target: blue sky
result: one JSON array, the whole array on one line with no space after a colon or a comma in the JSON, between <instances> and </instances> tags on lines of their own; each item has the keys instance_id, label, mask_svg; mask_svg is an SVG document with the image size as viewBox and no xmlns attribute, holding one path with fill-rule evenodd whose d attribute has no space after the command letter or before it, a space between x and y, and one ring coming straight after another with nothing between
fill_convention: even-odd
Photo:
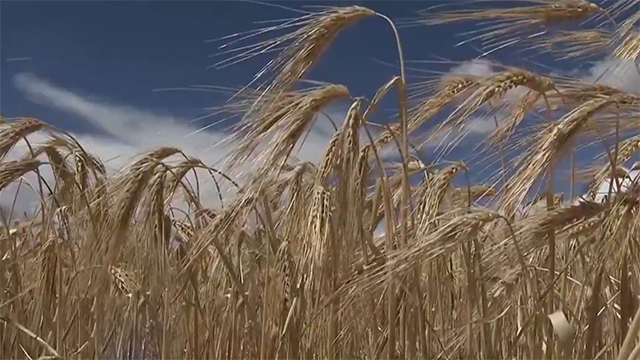
<instances>
[{"instance_id":1,"label":"blue sky","mask_svg":"<svg viewBox=\"0 0 640 360\"><path fill-rule=\"evenodd\" d=\"M19 73L28 72L70 90L98 94L113 101L156 111L169 111L173 114L190 117L201 113L203 108L219 100L210 95L191 92L152 93L153 89L201 84L237 87L246 84L268 58L262 57L218 71L206 68L220 58L210 58L222 42L205 44L206 40L256 28L255 22L295 16L294 12L254 3L213 1L98 1L15 2L2 2L2 59L31 58L27 61L3 62L2 67L2 113L6 116L32 114L47 120L65 122L46 108L34 106L15 88L12 77ZM395 74L396 70L373 60L396 63L395 44L391 33L382 19L368 19L345 31L310 76L315 78L345 84L356 94L371 96L377 87ZM408 59L425 59L434 55L463 60L472 56L467 49L452 49L450 44L455 40L452 32L431 30L426 28L400 29ZM414 1L373 1L366 5L395 18L410 16L425 5ZM299 8L314 2L286 1L287 6ZM350 2L315 2L324 5L343 5Z\"/></svg>"},{"instance_id":2,"label":"blue sky","mask_svg":"<svg viewBox=\"0 0 640 360\"><path fill-rule=\"evenodd\" d=\"M205 108L222 104L226 99L214 93L187 91L153 91L157 89L204 85L212 85L237 88L247 83L270 57L260 57L220 70L207 68L223 58L211 57L224 42L205 41L260 27L255 22L295 17L295 12L278 7L246 2L209 1L4 1L0 3L0 112L4 117L33 116L71 132L104 160L113 161L114 169L127 162L128 157L164 144L183 147L192 154L212 162L219 160L223 153L210 149L225 136L218 127L191 137L191 133L216 120L191 121L207 113ZM343 32L311 73L312 79L345 84L353 94L371 98L377 89L399 71L380 62L397 64L395 41L386 23L379 18L370 18L360 22ZM461 38L455 35L473 29L467 25L400 28L406 60L434 60L439 57L457 61L470 60L479 54L471 47L453 47ZM395 19L414 16L416 11L443 2L431 1L359 1L364 5ZM320 128L315 131L299 157L314 160L320 156L330 135ZM315 2L284 1L279 3L298 9L310 5L345 5L357 3L353 1ZM567 71L580 67L588 74L590 68L599 64L553 63L554 67ZM409 64L445 73L453 64ZM491 71L481 63L465 64L464 70ZM508 54L496 54L496 59L508 63L511 59ZM514 65L535 66L519 61ZM339 117L345 109L335 109Z\"/></svg>"},{"instance_id":3,"label":"blue sky","mask_svg":"<svg viewBox=\"0 0 640 360\"><path fill-rule=\"evenodd\" d=\"M224 58L212 57L223 43L206 41L263 26L255 22L295 17L298 13L277 7L245 2L199 1L180 2L176 1L49 1L1 2L0 91L0 113L5 117L32 116L71 132L92 151L115 168L126 164L129 157L163 144L184 147L191 154L212 162L219 160L219 152L208 150L224 137L216 129L185 140L185 136L217 120L191 121L206 114L205 108L222 104L226 99L211 92L177 91L153 91L157 89L204 85L239 87L249 82L253 76L269 59L268 55L219 70L208 68ZM372 97L378 87L397 74L397 69L384 63L397 63L395 41L385 21L377 18L363 21L343 32L311 73L310 78L347 85L353 94ZM400 30L407 59L425 59L436 55L464 59L474 55L463 49L452 49L453 32L433 32L426 28ZM393 18L410 17L425 5L412 1L374 1L366 5ZM309 139L300 157L315 160L321 155L330 133L319 128ZM304 2L286 1L285 6L299 9L309 5L346 5L354 2ZM345 109L336 109L339 118ZM447 66L438 66L443 72Z\"/></svg>"}]
</instances>

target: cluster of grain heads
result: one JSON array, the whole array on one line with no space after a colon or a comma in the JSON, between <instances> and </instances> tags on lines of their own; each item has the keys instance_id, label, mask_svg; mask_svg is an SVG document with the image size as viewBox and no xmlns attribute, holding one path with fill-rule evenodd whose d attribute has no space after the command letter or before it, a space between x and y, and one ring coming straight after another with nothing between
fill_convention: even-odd
<instances>
[{"instance_id":1,"label":"cluster of grain heads","mask_svg":"<svg viewBox=\"0 0 640 360\"><path fill-rule=\"evenodd\" d=\"M298 27L295 31L250 46L229 50L230 53L239 53L219 63L218 66L245 60L270 49L284 47L281 53L271 61L256 75L254 82L266 76L273 77L266 87L260 86L267 96L259 98L251 107L250 113L261 113L273 106L280 107L279 102L287 97L286 92L294 91L294 86L319 59L337 37L345 28L362 19L376 15L375 11L359 6L332 8L316 13L311 13L295 19L248 34L238 34L228 39L238 38L230 43L222 46L222 48L228 48L238 41L252 37L256 34L261 34Z\"/></svg>"},{"instance_id":2,"label":"cluster of grain heads","mask_svg":"<svg viewBox=\"0 0 640 360\"><path fill-rule=\"evenodd\" d=\"M622 59L632 61L634 62L638 60L640 53L640 33L638 30L638 25L640 21L640 13L636 13L623 22L613 38L612 37L611 42L615 47L612 54L614 59Z\"/></svg>"},{"instance_id":3,"label":"cluster of grain heads","mask_svg":"<svg viewBox=\"0 0 640 360\"><path fill-rule=\"evenodd\" d=\"M443 129L452 128L460 128L469 120L471 116L484 107L495 107L496 102L504 106L501 99L509 91L522 87L528 89L528 93L522 97L509 120L502 125L497 131L497 138L503 138L505 132L509 133L512 128L522 121L525 112L531 109L541 97L547 99L547 94L553 91L559 94L554 81L547 77L542 76L520 69L513 69L494 74L477 81L477 86L474 90L460 105L456 107L446 119L436 127L432 134L436 134Z\"/></svg>"},{"instance_id":4,"label":"cluster of grain heads","mask_svg":"<svg viewBox=\"0 0 640 360\"><path fill-rule=\"evenodd\" d=\"M257 173L265 177L270 176L272 172L279 173L289 157L295 146L303 137L305 132L320 112L333 101L347 98L351 96L345 86L328 84L299 92L292 92L273 105L258 113L249 112L242 121L240 130L235 138L239 141L228 159L232 170L238 170L261 145L266 146L266 150L254 160L256 163Z\"/></svg>"},{"instance_id":5,"label":"cluster of grain heads","mask_svg":"<svg viewBox=\"0 0 640 360\"><path fill-rule=\"evenodd\" d=\"M4 159L8 152L20 141L27 138L28 136L45 128L46 124L35 119L29 118L19 119L17 121L9 122L4 122L0 124L2 126L2 130L0 130L0 159Z\"/></svg>"},{"instance_id":6,"label":"cluster of grain heads","mask_svg":"<svg viewBox=\"0 0 640 360\"><path fill-rule=\"evenodd\" d=\"M535 0L521 1L529 5L525 6L498 7L487 9L470 9L441 12L426 11L416 20L410 20L410 24L416 22L428 25L434 25L467 21L483 20L490 24L481 31L475 31L480 35L475 35L462 43L479 40L487 47L487 52L491 52L511 46L526 38L528 34L543 30L547 26L585 20L592 16L603 12L604 10L594 3L584 0L555 0L551 1ZM495 1L497 6L501 1Z\"/></svg>"},{"instance_id":7,"label":"cluster of grain heads","mask_svg":"<svg viewBox=\"0 0 640 360\"><path fill-rule=\"evenodd\" d=\"M536 41L536 46L539 46L543 52L550 52L559 59L572 59L579 60L590 57L594 55L605 53L608 48L609 43L611 39L611 34L604 30L595 30L587 29L585 30L573 30L561 31L556 35L549 38L544 37Z\"/></svg>"},{"instance_id":8,"label":"cluster of grain heads","mask_svg":"<svg viewBox=\"0 0 640 360\"><path fill-rule=\"evenodd\" d=\"M590 100L568 113L556 122L549 125L545 131L538 135L537 144L523 155L522 166L514 176L505 193L502 208L509 213L515 209L517 205L521 203L535 181L537 179L545 174L550 175L548 170L554 167L553 163L567 154L568 149L573 146L573 141L585 125L595 114L609 106L615 105L619 98L615 96Z\"/></svg>"},{"instance_id":9,"label":"cluster of grain heads","mask_svg":"<svg viewBox=\"0 0 640 360\"><path fill-rule=\"evenodd\" d=\"M40 206L32 222L0 230L0 358L120 358L124 359L215 358L311 358L498 358L629 359L638 357L640 270L639 186L624 166L638 153L638 95L606 85L503 66L491 75L456 74L408 86L400 47L401 73L382 85L371 100L353 97L343 85L304 81L305 76L344 28L362 19L382 15L362 7L329 8L230 39L233 43L263 33L292 29L291 33L231 52L230 63L284 48L254 79L272 81L241 90L223 110L242 117L230 139L225 173L168 146L153 150L109 177L103 165L71 137L56 134L47 125L34 119L0 120L0 192L33 172L39 180ZM499 9L486 9L486 0L471 3L485 8L426 16L429 24L480 20L492 23L475 37L494 48L531 44L559 60L609 52L618 59L637 59L636 15L592 29L555 31L554 24L568 27L608 13L616 17L638 5L638 0L620 0L606 10L584 0L523 1L516 3L497 2ZM500 156L502 188L491 182L472 183L468 176L473 160L429 163L421 154L408 152L407 134L417 137L424 124L435 125L427 135L464 126L473 116L503 113L480 156ZM592 144L600 146L605 164L588 163L593 186L579 202L553 190L561 162L581 147ZM294 151L324 109L336 100L351 99L351 105L317 163L296 161ZM368 129L380 103L394 89L399 97L397 118L375 139ZM602 202L592 191L619 175L628 177ZM202 193L205 172L218 196L211 205ZM388 144L400 149L400 161L382 156ZM539 184L547 189L528 206L522 206ZM529 118L536 120L541 110L545 121L532 123L533 134L522 128ZM53 182L39 174L46 164L53 171ZM27 145L20 158L11 155L23 142ZM236 197L223 196L226 186L236 188ZM3 209L2 222L11 222ZM456 183L464 175L467 184Z\"/></svg>"}]
</instances>

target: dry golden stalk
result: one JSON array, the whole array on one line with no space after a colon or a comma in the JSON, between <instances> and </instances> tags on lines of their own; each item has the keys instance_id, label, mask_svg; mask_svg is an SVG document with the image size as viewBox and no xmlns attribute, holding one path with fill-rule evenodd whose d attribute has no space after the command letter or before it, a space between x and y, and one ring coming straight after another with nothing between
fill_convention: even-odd
<instances>
[{"instance_id":1,"label":"dry golden stalk","mask_svg":"<svg viewBox=\"0 0 640 360\"><path fill-rule=\"evenodd\" d=\"M618 102L619 97L609 97L596 99L588 101L564 116L556 123L550 125L544 132L539 135L536 143L523 157L521 162L523 165L512 179L504 194L502 208L510 213L516 209L517 205L521 203L535 181L548 170L553 161L561 157L589 119L599 111Z\"/></svg>"},{"instance_id":2,"label":"dry golden stalk","mask_svg":"<svg viewBox=\"0 0 640 360\"><path fill-rule=\"evenodd\" d=\"M177 188L181 185L184 178L189 172L196 168L201 167L205 167L201 160L193 158L189 158L175 166L172 170L169 184L167 190L167 194L174 194L177 190Z\"/></svg>"},{"instance_id":3,"label":"dry golden stalk","mask_svg":"<svg viewBox=\"0 0 640 360\"><path fill-rule=\"evenodd\" d=\"M331 172L332 168L339 157L339 144L343 136L343 129L341 128L334 134L329 142L328 146L326 150L318 170L318 182L324 182L328 178Z\"/></svg>"},{"instance_id":4,"label":"dry golden stalk","mask_svg":"<svg viewBox=\"0 0 640 360\"><path fill-rule=\"evenodd\" d=\"M7 162L0 164L0 192L10 184L28 172L36 170L42 163L35 159L27 159L21 160Z\"/></svg>"},{"instance_id":5,"label":"dry golden stalk","mask_svg":"<svg viewBox=\"0 0 640 360\"><path fill-rule=\"evenodd\" d=\"M638 58L640 54L640 31L638 31L638 25L640 22L640 12L636 12L636 13L624 21L619 27L615 35L611 40L611 43L615 45L613 52L613 57L617 59L623 59L630 60L635 62Z\"/></svg>"},{"instance_id":6,"label":"dry golden stalk","mask_svg":"<svg viewBox=\"0 0 640 360\"><path fill-rule=\"evenodd\" d=\"M489 197L495 195L495 191L492 187L484 185L476 185L469 188L456 188L452 195L454 207L467 207L471 201L472 202L480 198Z\"/></svg>"},{"instance_id":7,"label":"dry golden stalk","mask_svg":"<svg viewBox=\"0 0 640 360\"><path fill-rule=\"evenodd\" d=\"M454 100L478 85L477 79L470 76L457 76L455 77L445 77L443 80L442 89L438 91L435 95L424 100L410 110L407 127L407 131L411 133L417 130L435 115ZM395 123L383 132L376 141L376 146L381 147L391 142L395 137L399 139L400 131L400 124Z\"/></svg>"},{"instance_id":8,"label":"dry golden stalk","mask_svg":"<svg viewBox=\"0 0 640 360\"><path fill-rule=\"evenodd\" d=\"M514 44L524 35L525 31L532 28L536 31L549 25L583 20L594 14L605 12L602 8L595 4L585 0L557 0L551 1L537 0L523 1L532 4L531 6L485 9L469 9L438 13L427 12L423 13L424 17L416 21L429 25L445 24L455 22L481 20L490 21L490 25L479 35L473 37L466 41L481 40L484 44L492 47L489 52Z\"/></svg>"},{"instance_id":9,"label":"dry golden stalk","mask_svg":"<svg viewBox=\"0 0 640 360\"><path fill-rule=\"evenodd\" d=\"M576 107L587 101L598 98L614 96L622 96L626 94L623 91L606 85L587 83L575 82L561 88L562 98L565 100L566 104L572 107ZM555 98L560 96L553 93L549 95L550 99L557 100L561 100Z\"/></svg>"},{"instance_id":10,"label":"dry golden stalk","mask_svg":"<svg viewBox=\"0 0 640 360\"><path fill-rule=\"evenodd\" d=\"M309 216L309 234L314 239L312 242L312 247L308 250L313 259L313 263L318 265L322 264L325 258L326 238L328 235L331 213L330 208L330 191L321 186L317 186L314 198L312 210Z\"/></svg>"},{"instance_id":11,"label":"dry golden stalk","mask_svg":"<svg viewBox=\"0 0 640 360\"><path fill-rule=\"evenodd\" d=\"M120 292L126 296L131 296L136 293L140 291L140 286L138 282L129 274L120 268L113 266L109 266L109 273L111 274L113 282L120 291Z\"/></svg>"},{"instance_id":12,"label":"dry golden stalk","mask_svg":"<svg viewBox=\"0 0 640 360\"><path fill-rule=\"evenodd\" d=\"M26 119L21 119L15 122L2 123L2 127L0 129L0 159L3 159L6 155L21 139L25 138L29 135L46 128L46 124L31 118L24 118Z\"/></svg>"},{"instance_id":13,"label":"dry golden stalk","mask_svg":"<svg viewBox=\"0 0 640 360\"><path fill-rule=\"evenodd\" d=\"M490 211L480 210L474 210L467 214L452 213L451 220L445 222L431 233L427 234L420 242L398 250L387 251L387 272L382 268L373 268L370 273L366 273L346 286L344 290L353 286L360 291L367 292L383 284L389 275L388 271L391 269L391 275L396 276L404 275L415 269L415 264L422 263L451 252L470 231L475 231L479 227L490 223L500 218L498 214Z\"/></svg>"},{"instance_id":14,"label":"dry golden stalk","mask_svg":"<svg viewBox=\"0 0 640 360\"><path fill-rule=\"evenodd\" d=\"M615 158L616 166L620 166L630 159L640 148L640 135L622 141L619 145L617 160ZM589 196L595 197L598 189L602 184L604 180L611 177L611 168L612 164L609 162L598 171L594 177L593 181L589 187L588 192ZM614 183L619 180L621 183L624 179L615 180L615 178L623 178L627 176L626 171L622 174L615 174Z\"/></svg>"},{"instance_id":15,"label":"dry golden stalk","mask_svg":"<svg viewBox=\"0 0 640 360\"><path fill-rule=\"evenodd\" d=\"M466 168L465 163L456 163L445 168L439 171L425 183L426 188L422 199L420 200L419 207L422 211L421 218L423 227L427 225L429 221L433 220L436 214L442 210L443 203L451 186L451 182L458 172ZM423 231L427 231L424 227L419 229Z\"/></svg>"},{"instance_id":16,"label":"dry golden stalk","mask_svg":"<svg viewBox=\"0 0 640 360\"><path fill-rule=\"evenodd\" d=\"M613 57L620 59L625 59L635 61L639 58L640 54L640 31L635 30L630 32L624 37L620 43L613 51Z\"/></svg>"},{"instance_id":17,"label":"dry golden stalk","mask_svg":"<svg viewBox=\"0 0 640 360\"><path fill-rule=\"evenodd\" d=\"M444 128L462 126L471 115L482 107L503 96L510 90L523 86L543 97L549 92L553 90L559 94L555 84L550 78L537 75L528 71L517 69L507 71L498 73L481 80L478 88L459 106L452 112L449 116L434 132L434 133Z\"/></svg>"},{"instance_id":18,"label":"dry golden stalk","mask_svg":"<svg viewBox=\"0 0 640 360\"><path fill-rule=\"evenodd\" d=\"M548 38L544 38L537 43L537 46L543 48L557 56L560 59L579 59L595 55L602 52L607 49L608 44L610 40L610 33L602 30L589 30L562 31L558 35Z\"/></svg>"},{"instance_id":19,"label":"dry golden stalk","mask_svg":"<svg viewBox=\"0 0 640 360\"><path fill-rule=\"evenodd\" d=\"M603 9L593 3L583 0L558 0L550 2L533 0L527 2L541 4L536 6L516 7L505 9L473 10L465 10L455 11L434 15L434 18L425 20L427 24L438 24L452 22L474 20L499 19L528 21L530 25L535 24L546 24L577 20L594 13L603 11Z\"/></svg>"},{"instance_id":20,"label":"dry golden stalk","mask_svg":"<svg viewBox=\"0 0 640 360\"><path fill-rule=\"evenodd\" d=\"M40 251L39 258L41 272L40 273L40 279L41 283L40 292L41 304L43 319L47 325L45 326L50 326L53 322L52 315L55 309L56 298L62 294L57 294L57 287L55 283L57 274L57 262L61 260L57 257L56 244L59 240L53 237L47 240Z\"/></svg>"},{"instance_id":21,"label":"dry golden stalk","mask_svg":"<svg viewBox=\"0 0 640 360\"><path fill-rule=\"evenodd\" d=\"M358 136L360 127L362 123L362 116L360 113L361 100L357 99L352 105L349 109L346 116L345 123L346 134L345 132L346 139L345 150L345 155L354 156L359 153L360 147L359 140Z\"/></svg>"},{"instance_id":22,"label":"dry golden stalk","mask_svg":"<svg viewBox=\"0 0 640 360\"><path fill-rule=\"evenodd\" d=\"M107 262L114 261L122 249L120 247L124 242L124 236L130 225L132 218L137 208L145 186L153 176L153 172L162 160L176 154L181 152L179 149L171 147L163 147L150 152L141 159L135 162L124 176L115 184L118 188L118 198L113 211L114 228L113 237L109 246L109 252L107 256Z\"/></svg>"},{"instance_id":23,"label":"dry golden stalk","mask_svg":"<svg viewBox=\"0 0 640 360\"><path fill-rule=\"evenodd\" d=\"M56 200L59 205L70 205L73 200L71 192L76 186L75 181L76 177L65 158L58 150L56 144L56 139L34 150L33 154L28 154L27 157L37 157L42 153L46 154L53 171L53 174L56 180L56 186L57 190L55 194Z\"/></svg>"},{"instance_id":24,"label":"dry golden stalk","mask_svg":"<svg viewBox=\"0 0 640 360\"><path fill-rule=\"evenodd\" d=\"M497 128L490 135L488 139L491 145L497 145L511 137L522 122L538 102L542 96L540 93L531 90L521 96L516 105L507 118L501 122Z\"/></svg>"},{"instance_id":25,"label":"dry golden stalk","mask_svg":"<svg viewBox=\"0 0 640 360\"><path fill-rule=\"evenodd\" d=\"M150 195L149 200L149 204L147 208L149 212L148 216L154 227L154 236L156 244L163 246L169 246L170 227L171 221L169 216L165 214L165 192L167 172L167 168L162 168L155 174L153 179L150 182L149 188Z\"/></svg>"},{"instance_id":26,"label":"dry golden stalk","mask_svg":"<svg viewBox=\"0 0 640 360\"><path fill-rule=\"evenodd\" d=\"M47 352L51 354L50 356L44 356L43 358L54 360L62 358L56 350L43 339L24 326L7 316L0 314L0 321L8 324L16 328L30 338L34 340L44 348Z\"/></svg>"},{"instance_id":27,"label":"dry golden stalk","mask_svg":"<svg viewBox=\"0 0 640 360\"><path fill-rule=\"evenodd\" d=\"M24 221L22 229L0 228L0 311L16 315L0 320L19 329L0 328L0 358L42 358L42 346L67 358L116 357L178 358L183 357L230 358L373 358L378 357L427 358L538 359L546 355L566 359L636 357L638 320L628 327L636 310L640 266L630 259L639 258L640 186L600 205L589 201L568 207L560 195L548 196L525 210L525 217L507 216L512 206L521 203L549 173L557 174L564 154L582 149L615 139L617 172L627 158L629 162L638 148L638 94L569 78L555 79L563 95L553 93L541 76L529 82L525 71L511 68L483 79L473 76L446 76L417 85L415 108L374 142L381 146L402 138L453 105L463 105L449 122L455 126L466 111L511 111L510 118L492 136L514 163L500 166L507 189L491 202L469 203L492 189L452 181L463 165L453 162L439 173L415 156L403 155L401 162L378 157L378 146L360 144L358 135L386 94L396 88L404 110L404 76L395 77L379 89L362 116L356 99L318 164L298 162L288 151L304 139L307 130L330 99L352 97L340 86L315 83L314 89L296 90L302 76L324 49L295 41L325 41L312 31L291 37L246 48L249 57L271 45L308 52L270 64L280 82L254 92L245 90L227 110L245 115L236 135L242 145L229 144L241 157L262 152L262 171L247 171L237 198L214 209L200 193L200 175L193 186L186 175L201 169L235 184L230 178L193 158L170 166L173 148L162 148L111 177L100 163L70 137L58 137L47 128L44 144L34 144L35 156L45 155L56 173L55 196L60 198L67 181L81 185L71 198L73 206L86 195L89 207L41 205L35 221ZM515 12L502 12L482 26L505 38L536 30L527 41L558 35L547 43L568 54L549 52L551 57L575 56L596 50L600 41L587 31L554 33L537 10L567 7L568 0L520 0ZM573 349L556 354L546 315L561 311L576 330ZM20 175L38 164L29 152L25 161L0 162L0 185L34 186ZM535 115L551 99L549 115L564 114L532 129L540 132L515 131L531 115ZM330 13L340 22L339 10L331 9L320 14L304 16L267 29L303 28ZM5 186L1 200L0 223L13 223L11 195ZM0 122L1 140L23 141L14 127L26 120ZM612 45L621 45L629 28L611 23ZM169 251L154 245L153 238L167 240L170 221L176 234ZM608 10L633 10L639 0L618 0ZM524 89L517 103L503 93L516 86ZM418 204L410 217L398 214L407 208L400 200ZM492 84L511 72L519 84ZM593 171L598 179L610 177L610 170L600 166ZM122 295L140 294L141 302L119 299ZM421 183L407 191L404 176ZM56 237L58 224L65 224L64 236ZM561 345L569 345L568 337L558 332ZM369 183L380 174L375 190ZM498 45L499 39L482 38Z\"/></svg>"},{"instance_id":28,"label":"dry golden stalk","mask_svg":"<svg viewBox=\"0 0 640 360\"><path fill-rule=\"evenodd\" d=\"M573 238L580 236L587 235L589 234L599 226L600 226L602 222L602 218L595 217L585 221L578 223L578 225L572 225L568 231L568 237Z\"/></svg>"},{"instance_id":29,"label":"dry golden stalk","mask_svg":"<svg viewBox=\"0 0 640 360\"><path fill-rule=\"evenodd\" d=\"M538 234L543 234L554 228L560 228L570 223L576 223L576 222L589 219L599 214L607 208L603 204L585 201L576 205L555 209L555 210L540 214L535 217L530 219L532 223L529 231ZM527 236L535 237L535 235L530 232Z\"/></svg>"},{"instance_id":30,"label":"dry golden stalk","mask_svg":"<svg viewBox=\"0 0 640 360\"><path fill-rule=\"evenodd\" d=\"M194 229L192 225L184 222L173 219L171 223L176 230L176 235L181 243L185 243L189 241L193 238L194 234Z\"/></svg>"},{"instance_id":31,"label":"dry golden stalk","mask_svg":"<svg viewBox=\"0 0 640 360\"><path fill-rule=\"evenodd\" d=\"M244 163L255 151L260 146L268 139L268 150L259 155L256 160L258 168L257 172L263 176L267 176L269 172L279 172L295 146L303 136L306 129L314 120L321 110L333 101L350 97L347 87L339 85L333 85L329 84L301 92L288 94L290 98L286 101L281 101L259 114L249 114L240 125L242 129L233 138L239 142L227 160L232 169L236 169Z\"/></svg>"},{"instance_id":32,"label":"dry golden stalk","mask_svg":"<svg viewBox=\"0 0 640 360\"><path fill-rule=\"evenodd\" d=\"M299 80L303 78L308 69L310 69L332 43L340 32L350 25L364 18L375 16L375 11L359 6L330 8L325 11L306 15L292 21L257 31L262 34L288 28L292 26L300 26L296 31L246 47L241 47L230 52L242 51L217 65L226 65L245 60L266 51L286 45L284 50L258 73L254 81L258 80L268 74L276 74L272 82L264 91L269 94L275 94L275 97L268 97L255 103L252 108L261 114L265 107L278 106L278 102L284 99L278 95L294 90L293 85ZM239 40L249 37L241 33L231 37L243 37Z\"/></svg>"}]
</instances>

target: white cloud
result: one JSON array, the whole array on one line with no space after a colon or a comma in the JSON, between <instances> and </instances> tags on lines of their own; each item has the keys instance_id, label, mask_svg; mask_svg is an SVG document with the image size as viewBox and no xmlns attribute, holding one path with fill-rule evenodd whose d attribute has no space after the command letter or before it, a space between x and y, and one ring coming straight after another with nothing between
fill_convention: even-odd
<instances>
[{"instance_id":1,"label":"white cloud","mask_svg":"<svg viewBox=\"0 0 640 360\"><path fill-rule=\"evenodd\" d=\"M589 69L587 77L588 80L613 87L627 92L640 94L640 63L625 59L609 59L597 63Z\"/></svg>"},{"instance_id":2,"label":"white cloud","mask_svg":"<svg viewBox=\"0 0 640 360\"><path fill-rule=\"evenodd\" d=\"M201 159L207 166L214 166L225 157L229 149L218 144L229 135L225 132L209 130L203 131L185 119L177 118L169 114L160 114L126 105L114 103L93 97L84 96L55 85L32 74L19 74L14 77L14 85L31 101L75 115L99 129L102 134L92 135L71 131L71 135L88 151L102 160L110 172L114 172L128 164L137 156L162 146L173 146L182 149L186 154ZM302 161L319 162L333 131L332 127L321 115L312 128L305 142L294 155ZM38 194L21 186L14 214L20 214L25 211L30 212L38 201ZM0 194L0 205L7 208L11 205L18 184L14 184ZM342 108L330 108L324 111L339 125L342 121L346 110ZM21 156L27 149L24 142L11 153L11 157ZM215 203L218 194L213 190L210 194L202 194L205 202L209 199ZM37 134L29 138L30 142L42 142L45 137ZM45 171L44 178L51 182L52 176L50 171ZM31 183L36 179L32 176Z\"/></svg>"},{"instance_id":3,"label":"white cloud","mask_svg":"<svg viewBox=\"0 0 640 360\"><path fill-rule=\"evenodd\" d=\"M451 129L443 129L431 135L424 143L424 147L425 147L435 152L441 152L442 155L461 144L469 145L468 144L491 133L495 128L495 120L491 117L474 117L466 122L461 128Z\"/></svg>"},{"instance_id":4,"label":"white cloud","mask_svg":"<svg viewBox=\"0 0 640 360\"><path fill-rule=\"evenodd\" d=\"M477 77L485 77L493 74L496 72L492 62L485 59L476 59L464 62L457 66L452 68L449 72L449 74L454 75L469 75Z\"/></svg>"}]
</instances>

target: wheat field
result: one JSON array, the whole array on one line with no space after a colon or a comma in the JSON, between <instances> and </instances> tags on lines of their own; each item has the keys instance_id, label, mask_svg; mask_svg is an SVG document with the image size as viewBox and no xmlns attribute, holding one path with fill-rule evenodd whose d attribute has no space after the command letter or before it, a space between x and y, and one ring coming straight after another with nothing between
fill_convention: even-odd
<instances>
[{"instance_id":1,"label":"wheat field","mask_svg":"<svg viewBox=\"0 0 640 360\"><path fill-rule=\"evenodd\" d=\"M640 359L640 189L630 165L640 148L640 93L584 79L494 63L499 70L487 76L460 74L410 81L398 28L469 22L480 24L480 30L466 37L488 53L512 51L517 58L519 45L558 59L582 60L593 57L638 66L640 43L638 0L618 0L597 5L584 0L466 1L463 9L429 9L411 19L394 20L363 6L324 8L263 30L285 32L253 43L249 32L228 39L247 38L249 45L229 45L227 63L234 63L272 49L280 49L252 83L219 110L242 116L227 142L233 146L225 161L215 168L172 147L156 148L113 175L72 137L38 119L0 119L0 192L32 175L37 180L29 185L42 196L37 211L28 220L3 208L0 243L0 359ZM305 76L344 29L366 18L377 19L392 32L397 41L398 75L380 86L372 100L360 97L343 85L306 81ZM464 181L470 168L462 161L445 161L448 147L437 156L419 156L417 141L428 142L445 132L461 139L469 120L501 114L493 131L476 148L477 155L496 169L481 184ZM323 109L338 99L352 102L318 163L296 161L295 150ZM234 190L217 208L202 203L198 181L213 179L216 187ZM397 97L395 119L381 130L370 120L387 97ZM576 159L587 146L601 155L579 164ZM46 181L41 171L52 171L55 181ZM556 191L560 180L572 193ZM606 197L597 195L607 183ZM578 194L581 182L588 191Z\"/></svg>"}]
</instances>

